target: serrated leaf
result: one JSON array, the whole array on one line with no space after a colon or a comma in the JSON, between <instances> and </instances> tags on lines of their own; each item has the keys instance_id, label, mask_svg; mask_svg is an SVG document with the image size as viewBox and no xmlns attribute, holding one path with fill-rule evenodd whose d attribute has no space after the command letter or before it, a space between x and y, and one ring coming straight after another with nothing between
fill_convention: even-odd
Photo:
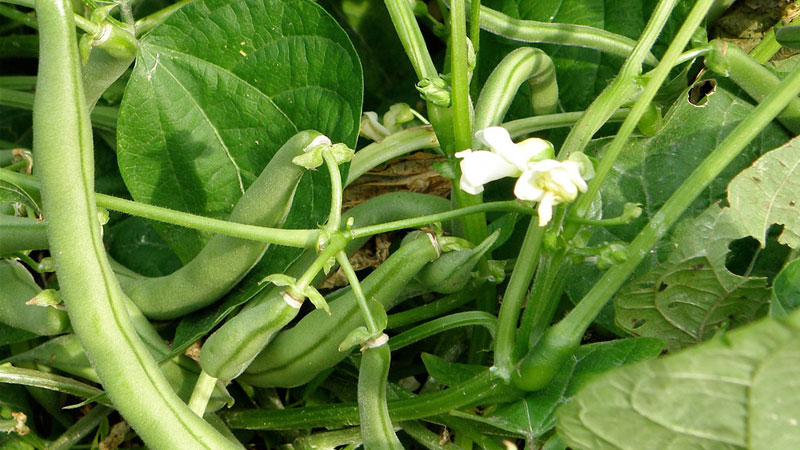
<instances>
[{"instance_id":1,"label":"serrated leaf","mask_svg":"<svg viewBox=\"0 0 800 450\"><path fill-rule=\"evenodd\" d=\"M739 223L740 227L765 246L768 228L773 224L780 224L784 226L783 231L778 238L779 242L794 248L800 247L800 139L795 138L785 145L769 152L760 158L749 168L743 171L732 180L728 188L728 197L731 213Z\"/></svg>"},{"instance_id":2,"label":"serrated leaf","mask_svg":"<svg viewBox=\"0 0 800 450\"><path fill-rule=\"evenodd\" d=\"M758 450L795 448L800 439L800 393L796 381L800 376L800 350L797 345L800 334L800 313L794 313L787 321L767 319L732 332L714 340L671 356L641 363L609 372L585 387L565 406L558 411L558 433L571 448L599 450L608 449L745 449Z\"/></svg>"},{"instance_id":3,"label":"serrated leaf","mask_svg":"<svg viewBox=\"0 0 800 450\"><path fill-rule=\"evenodd\" d=\"M770 296L765 279L735 275L726 269L725 260L730 242L742 236L737 226L726 210L714 205L696 219L688 220L680 223L673 234L679 238L674 241L675 250L664 263L626 285L614 299L616 324L633 335L665 338L667 349L672 351L701 342L711 337L722 328L733 327L752 321Z\"/></svg>"},{"instance_id":4,"label":"serrated leaf","mask_svg":"<svg viewBox=\"0 0 800 450\"><path fill-rule=\"evenodd\" d=\"M557 407L565 403L593 378L610 369L634 362L657 357L663 349L663 340L650 338L635 338L583 345L560 370L547 388L531 393L523 399L501 407L495 411L484 415L486 422L505 430L521 434L530 439L538 438L555 426L555 414Z\"/></svg>"},{"instance_id":5,"label":"serrated leaf","mask_svg":"<svg viewBox=\"0 0 800 450\"><path fill-rule=\"evenodd\" d=\"M118 151L121 173L135 200L217 218L226 218L245 189L258 176L276 150L298 131L313 128L337 141L353 146L357 135L362 95L360 63L345 32L319 6L308 0L273 0L239 1L205 0L184 6L141 40L136 64L125 93L119 116ZM293 213L307 227L324 220L330 199L327 174L321 173L303 181L296 194ZM183 262L193 258L209 236L195 231L157 224L156 228L167 233L163 236Z\"/></svg>"}]
</instances>

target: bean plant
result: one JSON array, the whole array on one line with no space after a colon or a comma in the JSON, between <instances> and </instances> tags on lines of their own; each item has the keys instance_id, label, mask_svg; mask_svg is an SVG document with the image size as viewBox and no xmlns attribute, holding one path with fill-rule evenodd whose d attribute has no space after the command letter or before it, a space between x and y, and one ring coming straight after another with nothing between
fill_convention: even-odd
<instances>
[{"instance_id":1,"label":"bean plant","mask_svg":"<svg viewBox=\"0 0 800 450\"><path fill-rule=\"evenodd\" d=\"M787 449L799 446L800 342L800 140L800 59L786 55L800 35L787 12L751 50L716 36L733 1L695 0L180 0L0 0L0 431L0 449L139 448L164 449L293 448L562 449Z\"/></svg>"}]
</instances>

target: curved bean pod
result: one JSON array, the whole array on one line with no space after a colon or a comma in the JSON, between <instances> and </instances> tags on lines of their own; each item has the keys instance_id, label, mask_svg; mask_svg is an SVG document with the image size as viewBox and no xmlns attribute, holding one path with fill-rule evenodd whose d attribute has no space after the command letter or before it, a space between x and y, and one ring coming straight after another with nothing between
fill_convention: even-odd
<instances>
[{"instance_id":1,"label":"curved bean pod","mask_svg":"<svg viewBox=\"0 0 800 450\"><path fill-rule=\"evenodd\" d=\"M151 448L174 448L177 442L184 449L219 449L238 448L189 409L173 391L131 325L122 292L107 261L100 231L93 192L93 151L91 126L82 86L73 15L70 3L65 0L43 0L35 2L40 31L40 58L33 118L34 150L42 183L43 214L48 218L48 238L57 269L60 285L73 328L78 335L108 395L118 410Z\"/></svg>"},{"instance_id":2,"label":"curved bean pod","mask_svg":"<svg viewBox=\"0 0 800 450\"><path fill-rule=\"evenodd\" d=\"M177 271L167 276L152 278L120 278L123 289L147 317L155 319L169 319L179 317L211 304L232 288L258 261L270 244L216 234L194 259ZM313 131L303 131L291 138L273 157L257 179L247 190L236 205L230 217L229 221L272 227L280 226L288 213L295 190L305 169L292 163L292 158L302 153L308 144L321 134Z\"/></svg>"},{"instance_id":3,"label":"curved bean pod","mask_svg":"<svg viewBox=\"0 0 800 450\"><path fill-rule=\"evenodd\" d=\"M558 105L558 86L556 80L555 67L549 56L539 49L524 47L515 50L508 54L494 69L484 85L475 108L474 130L480 130L493 126L500 125L520 87L526 80L529 84L531 89L531 103L534 115L542 115L555 113Z\"/></svg>"}]
</instances>

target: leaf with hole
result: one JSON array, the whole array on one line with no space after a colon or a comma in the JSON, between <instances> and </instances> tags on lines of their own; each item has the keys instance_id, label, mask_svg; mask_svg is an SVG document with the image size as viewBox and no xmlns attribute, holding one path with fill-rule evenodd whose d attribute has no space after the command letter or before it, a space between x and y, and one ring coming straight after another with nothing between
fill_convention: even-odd
<instances>
[{"instance_id":1,"label":"leaf with hole","mask_svg":"<svg viewBox=\"0 0 800 450\"><path fill-rule=\"evenodd\" d=\"M726 268L725 263L730 242L743 236L727 210L715 205L698 217L679 224L673 235L677 237L673 242L675 249L667 261L626 285L614 299L615 316L617 325L633 335L658 337L666 340L668 350L675 350L704 341L725 328L738 326L750 322L761 313L771 295L764 278L740 276L732 273Z\"/></svg>"}]
</instances>

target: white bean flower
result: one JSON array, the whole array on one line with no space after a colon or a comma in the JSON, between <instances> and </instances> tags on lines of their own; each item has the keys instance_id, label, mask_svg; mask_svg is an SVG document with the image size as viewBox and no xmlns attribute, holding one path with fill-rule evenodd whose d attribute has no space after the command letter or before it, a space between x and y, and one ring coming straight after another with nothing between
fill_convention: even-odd
<instances>
[{"instance_id":1,"label":"white bean flower","mask_svg":"<svg viewBox=\"0 0 800 450\"><path fill-rule=\"evenodd\" d=\"M462 173L459 186L462 190L473 195L482 192L484 184L505 177L519 177L514 189L515 196L521 200L539 202L538 211L539 225L544 226L551 220L553 207L561 203L573 202L578 194L586 191L587 186L584 180L593 177L593 168L587 157L581 153L575 153L566 161L555 161L553 147L549 142L536 138L527 139L519 143L514 143L506 130L501 127L491 127L476 133L476 138L489 147L490 151L482 150L478 151L468 150L456 153L457 157L462 158L460 165Z\"/></svg>"}]
</instances>

